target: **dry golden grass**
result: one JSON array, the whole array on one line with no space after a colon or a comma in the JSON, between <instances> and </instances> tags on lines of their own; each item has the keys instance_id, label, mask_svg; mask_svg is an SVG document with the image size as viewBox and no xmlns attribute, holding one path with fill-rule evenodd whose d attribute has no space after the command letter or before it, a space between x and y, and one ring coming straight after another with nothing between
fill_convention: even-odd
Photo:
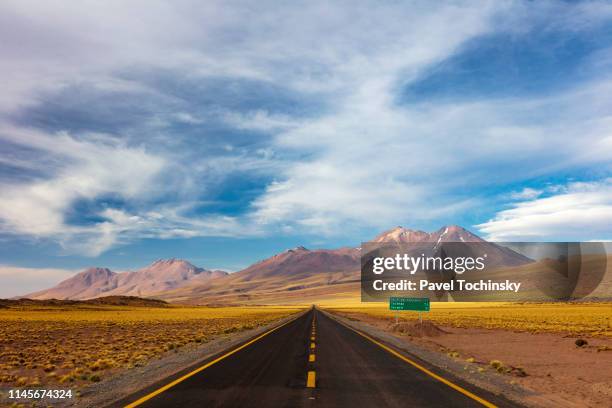
<instances>
[{"instance_id":1,"label":"dry golden grass","mask_svg":"<svg viewBox=\"0 0 612 408\"><path fill-rule=\"evenodd\" d=\"M591 336L603 336L612 337L612 304L608 303L505 303L481 302L479 303L432 303L432 311L423 314L424 318L438 324L463 328L476 328L499 329L537 333L542 332L553 332L586 335ZM343 305L339 303L333 302L322 306L329 310L352 315L358 318L360 314L383 318L391 318L395 314L388 309L388 305L383 303L347 303ZM399 313L400 317L407 319L417 319L418 313L406 311Z\"/></svg>"},{"instance_id":2,"label":"dry golden grass","mask_svg":"<svg viewBox=\"0 0 612 408\"><path fill-rule=\"evenodd\" d=\"M189 307L152 308L107 306L82 307L49 307L0 309L0 383L6 386L33 386L43 384L71 383L71 387L98 381L116 371L146 364L151 359L169 352L176 352L179 348L206 342L212 337L257 327L297 312L300 308L290 307L227 307L221 308Z\"/></svg>"}]
</instances>

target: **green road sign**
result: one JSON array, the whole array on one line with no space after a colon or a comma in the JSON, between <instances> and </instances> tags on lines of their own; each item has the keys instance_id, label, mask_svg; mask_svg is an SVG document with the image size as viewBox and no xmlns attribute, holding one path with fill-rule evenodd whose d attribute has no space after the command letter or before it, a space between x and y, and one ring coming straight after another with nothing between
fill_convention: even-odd
<instances>
[{"instance_id":1,"label":"green road sign","mask_svg":"<svg viewBox=\"0 0 612 408\"><path fill-rule=\"evenodd\" d=\"M417 298L395 297L390 297L389 302L390 310L402 310L425 311L430 311L430 303L429 298Z\"/></svg>"}]
</instances>

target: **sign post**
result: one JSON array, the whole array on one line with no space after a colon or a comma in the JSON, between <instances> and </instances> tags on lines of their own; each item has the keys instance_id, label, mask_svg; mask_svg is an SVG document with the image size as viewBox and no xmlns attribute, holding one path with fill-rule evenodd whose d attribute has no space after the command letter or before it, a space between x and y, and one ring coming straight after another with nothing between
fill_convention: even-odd
<instances>
[{"instance_id":1,"label":"sign post","mask_svg":"<svg viewBox=\"0 0 612 408\"><path fill-rule=\"evenodd\" d=\"M406 310L419 311L419 320L422 327L422 312L426 312L430 311L430 303L429 298L418 298L396 297L389 297L389 304L390 310L396 311L396 324L398 324L398 316L397 311Z\"/></svg>"}]
</instances>

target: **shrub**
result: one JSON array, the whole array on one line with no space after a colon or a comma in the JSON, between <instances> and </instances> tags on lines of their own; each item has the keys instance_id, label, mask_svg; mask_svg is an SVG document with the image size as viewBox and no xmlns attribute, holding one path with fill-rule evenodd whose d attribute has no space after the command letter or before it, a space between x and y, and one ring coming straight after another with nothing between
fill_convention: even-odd
<instances>
[{"instance_id":1,"label":"shrub","mask_svg":"<svg viewBox=\"0 0 612 408\"><path fill-rule=\"evenodd\" d=\"M516 376L521 377L527 377L528 375L525 370L521 367L515 367L513 370L513 372Z\"/></svg>"},{"instance_id":2,"label":"shrub","mask_svg":"<svg viewBox=\"0 0 612 408\"><path fill-rule=\"evenodd\" d=\"M575 343L576 346L581 347L588 345L588 342L585 340L580 338L576 340Z\"/></svg>"},{"instance_id":3,"label":"shrub","mask_svg":"<svg viewBox=\"0 0 612 408\"><path fill-rule=\"evenodd\" d=\"M504 367L503 363L501 361L497 360L491 360L489 364L489 365L495 369L499 372L502 372Z\"/></svg>"},{"instance_id":4,"label":"shrub","mask_svg":"<svg viewBox=\"0 0 612 408\"><path fill-rule=\"evenodd\" d=\"M72 374L67 374L60 377L59 382L61 383L70 382L74 382L75 380L75 376Z\"/></svg>"},{"instance_id":5,"label":"shrub","mask_svg":"<svg viewBox=\"0 0 612 408\"><path fill-rule=\"evenodd\" d=\"M25 386L28 382L28 378L26 377L19 377L18 379L17 377L16 383L15 381L16 386Z\"/></svg>"},{"instance_id":6,"label":"shrub","mask_svg":"<svg viewBox=\"0 0 612 408\"><path fill-rule=\"evenodd\" d=\"M110 359L99 359L93 363L89 365L89 368L93 371L103 370L114 367L114 361Z\"/></svg>"}]
</instances>

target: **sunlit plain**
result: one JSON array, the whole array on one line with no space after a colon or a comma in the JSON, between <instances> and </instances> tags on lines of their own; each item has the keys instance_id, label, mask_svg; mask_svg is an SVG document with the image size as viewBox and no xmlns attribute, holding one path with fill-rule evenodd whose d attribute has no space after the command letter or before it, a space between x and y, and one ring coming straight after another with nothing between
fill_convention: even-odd
<instances>
[{"instance_id":1,"label":"sunlit plain","mask_svg":"<svg viewBox=\"0 0 612 408\"><path fill-rule=\"evenodd\" d=\"M484 302L459 303L455 302L434 302L431 307L431 311L423 313L424 318L437 324L463 328L476 328L499 329L537 333L552 332L587 335L592 336L612 336L612 303L518 303ZM363 314L383 318L393 318L396 314L390 311L386 303L337 302L324 303L322 306L332 311L347 313ZM418 319L418 313L406 311L398 314L403 319Z\"/></svg>"},{"instance_id":2,"label":"sunlit plain","mask_svg":"<svg viewBox=\"0 0 612 408\"><path fill-rule=\"evenodd\" d=\"M5 385L28 386L57 383L69 383L73 386L79 386L98 381L118 370L145 365L149 360L184 347L205 343L214 337L233 333L258 327L298 312L298 307L176 307L158 308L97 306L93 307L28 307L0 310L0 383Z\"/></svg>"}]
</instances>

